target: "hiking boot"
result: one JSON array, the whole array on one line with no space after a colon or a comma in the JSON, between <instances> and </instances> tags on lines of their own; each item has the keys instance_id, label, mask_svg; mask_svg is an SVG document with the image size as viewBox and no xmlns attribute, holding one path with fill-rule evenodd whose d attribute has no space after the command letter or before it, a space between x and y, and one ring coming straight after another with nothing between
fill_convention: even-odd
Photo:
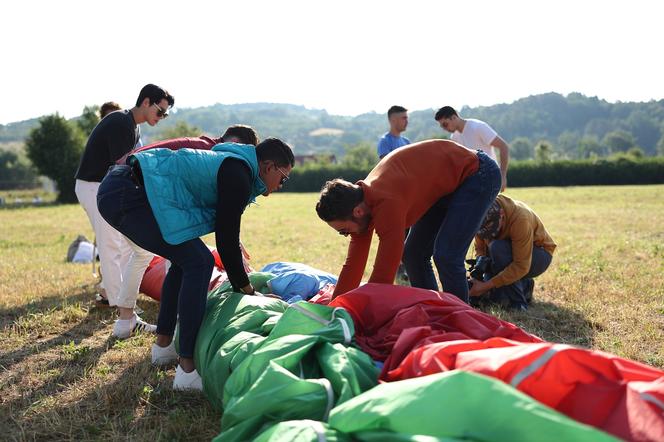
<instances>
[{"instance_id":1,"label":"hiking boot","mask_svg":"<svg viewBox=\"0 0 664 442\"><path fill-rule=\"evenodd\" d=\"M175 377L173 383L173 390L196 390L200 391L203 389L202 384L202 380L196 369L188 373L183 370L179 364L176 369Z\"/></svg>"},{"instance_id":2,"label":"hiking boot","mask_svg":"<svg viewBox=\"0 0 664 442\"><path fill-rule=\"evenodd\" d=\"M131 319L124 320L120 319L116 320L113 329L113 336L122 339L129 338L132 334L141 333L156 333L157 326L144 322L135 312Z\"/></svg>"},{"instance_id":3,"label":"hiking boot","mask_svg":"<svg viewBox=\"0 0 664 442\"><path fill-rule=\"evenodd\" d=\"M175 349L174 341L170 341L172 342L166 347L162 347L156 344L156 343L152 345L151 356L152 354L152 364L161 366L162 365L168 365L177 361L178 355Z\"/></svg>"}]
</instances>

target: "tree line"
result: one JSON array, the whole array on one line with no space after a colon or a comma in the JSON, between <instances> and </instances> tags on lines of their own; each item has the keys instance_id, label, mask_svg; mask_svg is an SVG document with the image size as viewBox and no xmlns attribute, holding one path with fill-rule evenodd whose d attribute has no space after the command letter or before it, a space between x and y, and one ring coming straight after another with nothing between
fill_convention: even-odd
<instances>
[{"instance_id":1,"label":"tree line","mask_svg":"<svg viewBox=\"0 0 664 442\"><path fill-rule=\"evenodd\" d=\"M482 119L492 125L510 145L510 153L513 160L530 160L538 162L591 159L637 159L664 154L664 100L641 103L612 103L579 94L562 95L551 93L524 98L509 104L460 109L461 117ZM373 112L352 117L329 115L326 111L285 104L255 103L256 104L221 105L178 110L157 128L142 126L144 143L183 136L194 136L204 133L217 136L227 125L239 123L252 125L262 137L277 136L290 143L297 154L331 153L340 159L342 166L361 171L376 163L375 148L377 140L387 129L387 116ZM0 189L34 187L40 174L54 179L61 194L60 201L68 201L73 199L73 176L87 136L98 121L97 106L86 106L79 117L68 120L57 114L0 127ZM448 137L433 119L434 109L410 112L410 122L405 135L413 141ZM306 167L321 168L324 164L314 164Z\"/></svg>"}]
</instances>

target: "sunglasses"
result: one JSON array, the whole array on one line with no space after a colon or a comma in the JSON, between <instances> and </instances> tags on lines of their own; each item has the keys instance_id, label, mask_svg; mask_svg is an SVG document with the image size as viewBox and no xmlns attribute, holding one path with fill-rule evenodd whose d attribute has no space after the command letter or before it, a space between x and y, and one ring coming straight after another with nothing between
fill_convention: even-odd
<instances>
[{"instance_id":1,"label":"sunglasses","mask_svg":"<svg viewBox=\"0 0 664 442\"><path fill-rule=\"evenodd\" d=\"M336 231L339 232L337 233L345 237L346 237L351 234L350 233L350 232L344 229Z\"/></svg>"},{"instance_id":2,"label":"sunglasses","mask_svg":"<svg viewBox=\"0 0 664 442\"><path fill-rule=\"evenodd\" d=\"M153 103L154 106L158 109L156 115L161 118L167 118L169 114L168 114L167 110L162 109L157 103Z\"/></svg>"},{"instance_id":3,"label":"sunglasses","mask_svg":"<svg viewBox=\"0 0 664 442\"><path fill-rule=\"evenodd\" d=\"M289 175L282 171L281 168L275 165L276 169L282 174L282 178L280 180L280 185L282 185L289 179Z\"/></svg>"}]
</instances>

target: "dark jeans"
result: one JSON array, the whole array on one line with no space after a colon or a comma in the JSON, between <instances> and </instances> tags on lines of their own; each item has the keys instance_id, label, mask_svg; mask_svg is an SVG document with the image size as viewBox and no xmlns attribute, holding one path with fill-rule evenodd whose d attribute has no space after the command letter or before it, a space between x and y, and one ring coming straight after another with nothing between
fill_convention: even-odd
<instances>
[{"instance_id":1,"label":"dark jeans","mask_svg":"<svg viewBox=\"0 0 664 442\"><path fill-rule=\"evenodd\" d=\"M403 261L412 287L438 290L438 286L431 263L432 256L445 291L453 294L468 303L468 289L464 260L468 249L490 205L495 199L501 187L501 175L498 164L483 152L478 150L479 168L476 173L466 178L454 192L439 199L411 229L406 240L403 257Z\"/></svg>"},{"instance_id":2,"label":"dark jeans","mask_svg":"<svg viewBox=\"0 0 664 442\"><path fill-rule=\"evenodd\" d=\"M533 283L532 278L538 276L547 270L552 260L552 255L542 248L543 247L533 246L531 265L528 273L521 279L509 285L499 287L492 290L488 295L488 300L490 301L513 306L525 306L530 300L532 294L527 292L532 290ZM485 280L488 280L499 273L513 262L511 241L507 240L494 240L489 245L488 252L491 259L491 265L489 270L485 275Z\"/></svg>"},{"instance_id":3,"label":"dark jeans","mask_svg":"<svg viewBox=\"0 0 664 442\"><path fill-rule=\"evenodd\" d=\"M144 188L129 166L113 166L103 180L98 191L97 202L100 213L107 222L139 246L171 261L171 265L163 283L157 327L157 334L173 336L178 316L180 322L179 345L179 353L181 357L192 358L197 334L205 312L208 287L214 264L213 256L205 244L198 238L175 245L167 243L163 238L147 198Z\"/></svg>"}]
</instances>

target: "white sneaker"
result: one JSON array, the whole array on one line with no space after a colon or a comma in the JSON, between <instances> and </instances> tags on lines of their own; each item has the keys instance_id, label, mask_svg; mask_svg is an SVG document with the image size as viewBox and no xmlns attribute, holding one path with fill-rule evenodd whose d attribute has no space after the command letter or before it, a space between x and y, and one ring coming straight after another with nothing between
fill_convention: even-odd
<instances>
[{"instance_id":1,"label":"white sneaker","mask_svg":"<svg viewBox=\"0 0 664 442\"><path fill-rule=\"evenodd\" d=\"M151 352L152 356L152 364L157 365L168 365L177 361L178 355L175 349L174 341L170 341L172 342L166 347L162 347L153 343Z\"/></svg>"},{"instance_id":2,"label":"white sneaker","mask_svg":"<svg viewBox=\"0 0 664 442\"><path fill-rule=\"evenodd\" d=\"M175 377L173 383L173 390L202 390L202 380L196 369L188 373L183 370L179 364L176 369Z\"/></svg>"},{"instance_id":3,"label":"white sneaker","mask_svg":"<svg viewBox=\"0 0 664 442\"><path fill-rule=\"evenodd\" d=\"M145 322L134 312L133 318L127 320L119 319L115 321L112 335L122 339L127 338L136 333L155 333L157 328L156 326Z\"/></svg>"}]
</instances>

